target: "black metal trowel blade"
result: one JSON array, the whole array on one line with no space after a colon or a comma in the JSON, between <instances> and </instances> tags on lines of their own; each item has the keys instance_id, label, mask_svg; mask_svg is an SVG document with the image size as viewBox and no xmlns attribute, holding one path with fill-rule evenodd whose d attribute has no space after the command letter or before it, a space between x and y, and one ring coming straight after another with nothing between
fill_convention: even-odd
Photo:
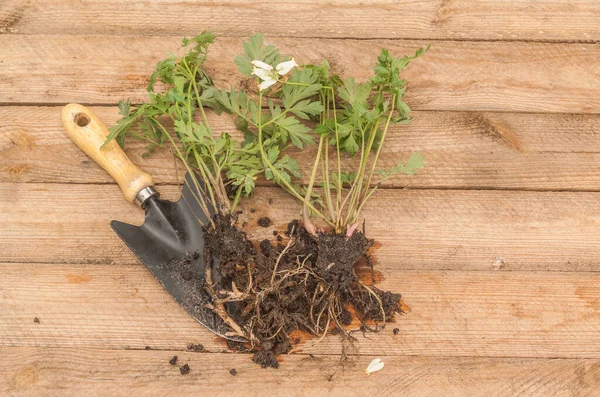
<instances>
[{"instance_id":1,"label":"black metal trowel blade","mask_svg":"<svg viewBox=\"0 0 600 397\"><path fill-rule=\"evenodd\" d=\"M146 215L144 224L136 226L113 220L111 224L113 229L140 260L182 307L199 322L214 333L232 340L244 341L243 338L227 336L230 329L213 311L204 306L212 300L203 288L205 280L204 243L204 234L203 225L208 222L197 201L201 194L190 175L187 174L181 198L176 202L161 199L156 196L150 197L144 204ZM215 210L210 208L211 213Z\"/></svg>"}]
</instances>

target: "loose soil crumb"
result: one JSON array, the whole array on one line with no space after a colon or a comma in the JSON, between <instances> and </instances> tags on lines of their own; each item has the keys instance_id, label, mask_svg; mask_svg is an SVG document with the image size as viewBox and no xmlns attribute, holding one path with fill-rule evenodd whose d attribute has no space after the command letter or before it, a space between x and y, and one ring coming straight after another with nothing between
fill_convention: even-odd
<instances>
[{"instance_id":1,"label":"loose soil crumb","mask_svg":"<svg viewBox=\"0 0 600 397\"><path fill-rule=\"evenodd\" d=\"M269 227L271 224L271 219L268 217L263 217L258 220L258 225L265 228Z\"/></svg>"},{"instance_id":2,"label":"loose soil crumb","mask_svg":"<svg viewBox=\"0 0 600 397\"><path fill-rule=\"evenodd\" d=\"M243 342L231 341L233 340L226 339L226 343L229 349L234 350L232 351L244 352L248 350L246 346Z\"/></svg>"},{"instance_id":3,"label":"loose soil crumb","mask_svg":"<svg viewBox=\"0 0 600 397\"><path fill-rule=\"evenodd\" d=\"M236 369L235 368L230 370L230 374L233 376L236 376L238 373Z\"/></svg>"},{"instance_id":4,"label":"loose soil crumb","mask_svg":"<svg viewBox=\"0 0 600 397\"><path fill-rule=\"evenodd\" d=\"M187 349L191 351L199 352L203 352L205 350L203 345L201 344L196 344L190 343L187 345Z\"/></svg>"},{"instance_id":5,"label":"loose soil crumb","mask_svg":"<svg viewBox=\"0 0 600 397\"><path fill-rule=\"evenodd\" d=\"M252 208L250 208L249 212L251 213L255 213L256 211L256 209Z\"/></svg>"},{"instance_id":6,"label":"loose soil crumb","mask_svg":"<svg viewBox=\"0 0 600 397\"><path fill-rule=\"evenodd\" d=\"M170 365L176 365L178 360L178 356L176 355L172 357L169 361Z\"/></svg>"},{"instance_id":7,"label":"loose soil crumb","mask_svg":"<svg viewBox=\"0 0 600 397\"><path fill-rule=\"evenodd\" d=\"M275 354L272 351L262 350L256 352L253 357L252 360L263 368L271 367L274 368L278 368L279 364L277 361Z\"/></svg>"},{"instance_id":8,"label":"loose soil crumb","mask_svg":"<svg viewBox=\"0 0 600 397\"><path fill-rule=\"evenodd\" d=\"M38 324L40 323L40 319L38 317L34 317L33 322Z\"/></svg>"},{"instance_id":9,"label":"loose soil crumb","mask_svg":"<svg viewBox=\"0 0 600 397\"><path fill-rule=\"evenodd\" d=\"M151 347L149 346L145 346L145 350L151 350Z\"/></svg>"},{"instance_id":10,"label":"loose soil crumb","mask_svg":"<svg viewBox=\"0 0 600 397\"><path fill-rule=\"evenodd\" d=\"M400 331L399 328L394 328L393 330L393 334L396 335L398 335Z\"/></svg>"},{"instance_id":11,"label":"loose soil crumb","mask_svg":"<svg viewBox=\"0 0 600 397\"><path fill-rule=\"evenodd\" d=\"M184 365L180 367L180 371L181 375L185 375L189 373L190 372L190 368L188 364L184 364Z\"/></svg>"}]
</instances>

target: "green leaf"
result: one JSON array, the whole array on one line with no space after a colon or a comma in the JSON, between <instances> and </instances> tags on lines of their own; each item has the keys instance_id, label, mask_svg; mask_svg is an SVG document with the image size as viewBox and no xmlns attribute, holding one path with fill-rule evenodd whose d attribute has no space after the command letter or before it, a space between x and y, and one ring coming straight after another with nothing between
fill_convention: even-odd
<instances>
[{"instance_id":1,"label":"green leaf","mask_svg":"<svg viewBox=\"0 0 600 397\"><path fill-rule=\"evenodd\" d=\"M345 151L352 156L358 151L359 147L359 146L353 134L349 134L343 142L343 147L344 151Z\"/></svg>"},{"instance_id":2,"label":"green leaf","mask_svg":"<svg viewBox=\"0 0 600 397\"><path fill-rule=\"evenodd\" d=\"M379 170L378 173L385 179L386 179L396 174L401 173L409 175L414 175L417 171L425 166L425 157L418 152L414 152L406 163L401 163L396 166L386 170Z\"/></svg>"},{"instance_id":3,"label":"green leaf","mask_svg":"<svg viewBox=\"0 0 600 397\"><path fill-rule=\"evenodd\" d=\"M261 34L255 34L249 38L249 41L244 41L243 46L245 55L240 55L234 58L234 62L237 66L241 74L251 77L253 68L251 61L255 60L259 60L271 65L279 62L281 58L279 51L276 46L270 45L264 46L264 36Z\"/></svg>"},{"instance_id":4,"label":"green leaf","mask_svg":"<svg viewBox=\"0 0 600 397\"><path fill-rule=\"evenodd\" d=\"M283 143L287 142L288 137L290 139L293 145L301 149L303 148L304 144L310 144L314 143L314 138L310 133L311 129L304 125L297 119L293 117L287 117L285 118L281 118L273 123L280 128L283 139Z\"/></svg>"},{"instance_id":5,"label":"green leaf","mask_svg":"<svg viewBox=\"0 0 600 397\"><path fill-rule=\"evenodd\" d=\"M310 99L306 99L296 103L293 107L289 109L289 111L302 119L307 120L309 119L309 116L313 116L318 115L324 110L323 106L320 102L316 101L311 101Z\"/></svg>"},{"instance_id":6,"label":"green leaf","mask_svg":"<svg viewBox=\"0 0 600 397\"><path fill-rule=\"evenodd\" d=\"M130 99L126 99L128 100L118 102L119 114L123 116L129 116L130 112Z\"/></svg>"},{"instance_id":7,"label":"green leaf","mask_svg":"<svg viewBox=\"0 0 600 397\"><path fill-rule=\"evenodd\" d=\"M274 146L270 147L269 147L266 154L267 156L268 161L272 164L273 164L276 162L280 152L278 147Z\"/></svg>"},{"instance_id":8,"label":"green leaf","mask_svg":"<svg viewBox=\"0 0 600 397\"><path fill-rule=\"evenodd\" d=\"M306 68L300 69L294 68L287 84L284 84L282 88L282 103L285 109L289 110L293 108L296 103L301 100L317 95L321 88L321 84L316 83L319 77L317 73L314 73L312 69Z\"/></svg>"},{"instance_id":9,"label":"green leaf","mask_svg":"<svg viewBox=\"0 0 600 397\"><path fill-rule=\"evenodd\" d=\"M173 80L173 74L176 63L177 58L173 55L168 58L157 63L154 73L150 77L147 89L148 92L153 92L155 85L156 81L160 78L161 81L167 84L172 84Z\"/></svg>"},{"instance_id":10,"label":"green leaf","mask_svg":"<svg viewBox=\"0 0 600 397\"><path fill-rule=\"evenodd\" d=\"M353 78L351 77L343 81L344 85L338 88L338 93L341 98L353 107L362 106L366 106L367 100L369 97L371 90L371 85L368 83L362 83L356 84Z\"/></svg>"}]
</instances>

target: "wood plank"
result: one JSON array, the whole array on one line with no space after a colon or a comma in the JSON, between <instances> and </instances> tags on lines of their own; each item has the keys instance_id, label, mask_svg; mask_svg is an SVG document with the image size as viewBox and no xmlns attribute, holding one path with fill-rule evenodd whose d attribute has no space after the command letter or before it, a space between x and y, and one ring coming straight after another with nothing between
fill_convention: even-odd
<instances>
[{"instance_id":1,"label":"wood plank","mask_svg":"<svg viewBox=\"0 0 600 397\"><path fill-rule=\"evenodd\" d=\"M600 259L600 193L493 191L397 190L385 189L374 196L365 213L367 234L382 245L373 252L384 272L401 269L526 270L598 271ZM2 183L0 187L0 239L3 243L0 260L10 262L81 263L110 263L127 264L139 263L109 227L110 220L115 219L134 224L143 223L143 212L125 201L116 185L30 184L16 184ZM245 211L240 217L239 223L247 222L245 229L253 239L273 238L272 230L284 230L290 220L299 217L301 206L279 188L260 187L254 196L240 208ZM178 198L180 189L175 186L160 186L162 197L173 199ZM274 221L270 228L257 227L257 219L267 215Z\"/></svg>"},{"instance_id":2,"label":"wood plank","mask_svg":"<svg viewBox=\"0 0 600 397\"><path fill-rule=\"evenodd\" d=\"M96 396L100 394L114 396L153 395L267 396L271 395L302 396L340 395L349 396L378 395L426 396L441 395L507 397L592 395L600 386L600 363L596 360L557 359L553 360L531 359L449 358L414 357L385 357L385 369L367 378L362 372L373 356L362 356L340 365L337 357L324 356L311 359L298 355L287 357L278 370L264 370L255 365L244 354L183 353L176 351L113 351L109 350L38 348L0 348L3 359L0 365L0 390L11 396L31 396L64 397L66 389L74 395ZM189 363L192 372L185 376L180 375L178 367L169 365L168 361L177 353L180 363ZM229 372L232 367L238 371L234 378Z\"/></svg>"},{"instance_id":3,"label":"wood plank","mask_svg":"<svg viewBox=\"0 0 600 397\"><path fill-rule=\"evenodd\" d=\"M409 83L406 100L414 110L450 110L594 113L600 112L600 71L597 65L600 47L594 44L555 44L512 42L433 42L429 54L415 61L405 73ZM146 82L155 64L168 51L177 50L180 37L1 35L0 40L0 76L0 103L59 103L74 102L106 104L130 97L135 101L144 100ZM427 40L347 40L271 38L268 40L295 56L299 62L319 62L326 57L330 59L334 70L344 76L352 74L360 79L369 77L380 47L387 47L395 54L412 54L415 49L428 44ZM242 79L235 69L232 58L241 52L241 38L221 38L213 48L207 67L219 85L238 85Z\"/></svg>"},{"instance_id":4,"label":"wood plank","mask_svg":"<svg viewBox=\"0 0 600 397\"><path fill-rule=\"evenodd\" d=\"M245 36L257 30L272 35L284 35L297 37L368 38L475 39L482 40L567 40L592 41L600 39L600 7L596 2L587 0L566 3L554 0L537 1L523 0L508 3L495 1L454 1L424 0L408 2L399 2L391 0L378 0L365 3L357 0L336 0L325 3L314 0L267 0L259 2L228 1L212 2L183 2L172 0L126 2L93 0L84 3L74 0L39 0L32 2L21 0L5 0L0 12L0 31L28 34L71 34L193 35L205 29L227 36Z\"/></svg>"},{"instance_id":5,"label":"wood plank","mask_svg":"<svg viewBox=\"0 0 600 397\"><path fill-rule=\"evenodd\" d=\"M402 271L386 272L381 288L403 293L404 302L412 309L379 334L356 335L357 340L349 352L353 354L395 356L399 355L505 357L600 358L600 276L596 273L572 272L526 272ZM226 348L224 342L197 323L177 304L142 265L122 265L92 264L86 265L2 264L0 284L0 325L2 332L1 346L69 347L122 349L126 348L143 349L147 346L154 349L186 350L187 343L202 343L209 352L220 352ZM343 348L338 336L329 336L315 346L305 345L304 353L340 355ZM399 335L393 335L393 327L399 327ZM39 324L32 320L38 316Z\"/></svg>"},{"instance_id":6,"label":"wood plank","mask_svg":"<svg viewBox=\"0 0 600 397\"><path fill-rule=\"evenodd\" d=\"M429 112L415 111L413 122L406 126L392 126L381 156L381 166L389 167L407 159L413 151L421 151L426 157L427 166L414 177L399 175L386 182L385 187L484 189L589 190L598 190L600 186L600 115L577 115L510 113ZM62 126L59 107L40 107L6 106L0 109L0 182L73 183L112 183L110 177L78 149L67 137ZM145 147L144 143L133 141L128 147L128 152L133 161L152 174L159 184L178 182L172 157L168 152L157 152L147 159L142 157ZM209 111L210 123L217 132L226 131L238 137L230 115L219 117ZM119 118L116 107L92 107L93 111L110 126ZM309 175L311 164L302 162L303 175ZM301 157L312 158L316 153L313 146Z\"/></svg>"}]
</instances>

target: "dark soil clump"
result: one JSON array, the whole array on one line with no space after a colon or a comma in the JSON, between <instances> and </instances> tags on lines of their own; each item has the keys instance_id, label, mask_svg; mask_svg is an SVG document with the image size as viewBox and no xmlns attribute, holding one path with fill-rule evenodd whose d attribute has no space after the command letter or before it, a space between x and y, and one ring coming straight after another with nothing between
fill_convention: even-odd
<instances>
[{"instance_id":1,"label":"dark soil clump","mask_svg":"<svg viewBox=\"0 0 600 397\"><path fill-rule=\"evenodd\" d=\"M174 366L175 365L176 365L178 360L178 356L176 355L174 356L169 360L169 364Z\"/></svg>"},{"instance_id":2,"label":"dark soil clump","mask_svg":"<svg viewBox=\"0 0 600 397\"><path fill-rule=\"evenodd\" d=\"M270 218L268 217L263 217L258 220L258 225L265 228L269 227L271 224L272 223Z\"/></svg>"},{"instance_id":3,"label":"dark soil clump","mask_svg":"<svg viewBox=\"0 0 600 397\"><path fill-rule=\"evenodd\" d=\"M259 364L263 368L271 367L276 368L280 367L275 355L272 351L260 350L255 353L252 359L255 363Z\"/></svg>"},{"instance_id":4,"label":"dark soil clump","mask_svg":"<svg viewBox=\"0 0 600 397\"><path fill-rule=\"evenodd\" d=\"M190 368L188 364L184 364L184 365L180 367L180 371L181 375L185 375L189 373L191 369Z\"/></svg>"},{"instance_id":5,"label":"dark soil clump","mask_svg":"<svg viewBox=\"0 0 600 397\"><path fill-rule=\"evenodd\" d=\"M196 344L190 343L187 345L187 349L191 351L200 352L201 352L205 351L204 346L201 344Z\"/></svg>"},{"instance_id":6,"label":"dark soil clump","mask_svg":"<svg viewBox=\"0 0 600 397\"><path fill-rule=\"evenodd\" d=\"M238 373L236 369L235 368L230 370L230 374L233 376L236 376Z\"/></svg>"},{"instance_id":7,"label":"dark soil clump","mask_svg":"<svg viewBox=\"0 0 600 397\"><path fill-rule=\"evenodd\" d=\"M34 317L33 322L38 324L40 323L40 319L38 317Z\"/></svg>"},{"instance_id":8,"label":"dark soil clump","mask_svg":"<svg viewBox=\"0 0 600 397\"><path fill-rule=\"evenodd\" d=\"M278 367L277 356L293 350L290 335L296 331L307 333L319 338L331 331L350 337L346 329L356 318L363 330L375 330L365 324L391 321L399 309L400 295L363 284L355 271L355 266L374 243L358 231L349 236L321 233L313 236L297 221L290 222L285 232L285 239L277 233L279 241L275 247L270 240L261 240L258 251L244 233L235 227L230 216L215 216L215 227L207 230L204 256L209 264L205 288L211 297L214 310L231 329L231 334L249 341L245 344L238 342L233 349L255 352L252 360L263 367ZM271 223L270 218L261 218L258 224L267 228Z\"/></svg>"}]
</instances>

